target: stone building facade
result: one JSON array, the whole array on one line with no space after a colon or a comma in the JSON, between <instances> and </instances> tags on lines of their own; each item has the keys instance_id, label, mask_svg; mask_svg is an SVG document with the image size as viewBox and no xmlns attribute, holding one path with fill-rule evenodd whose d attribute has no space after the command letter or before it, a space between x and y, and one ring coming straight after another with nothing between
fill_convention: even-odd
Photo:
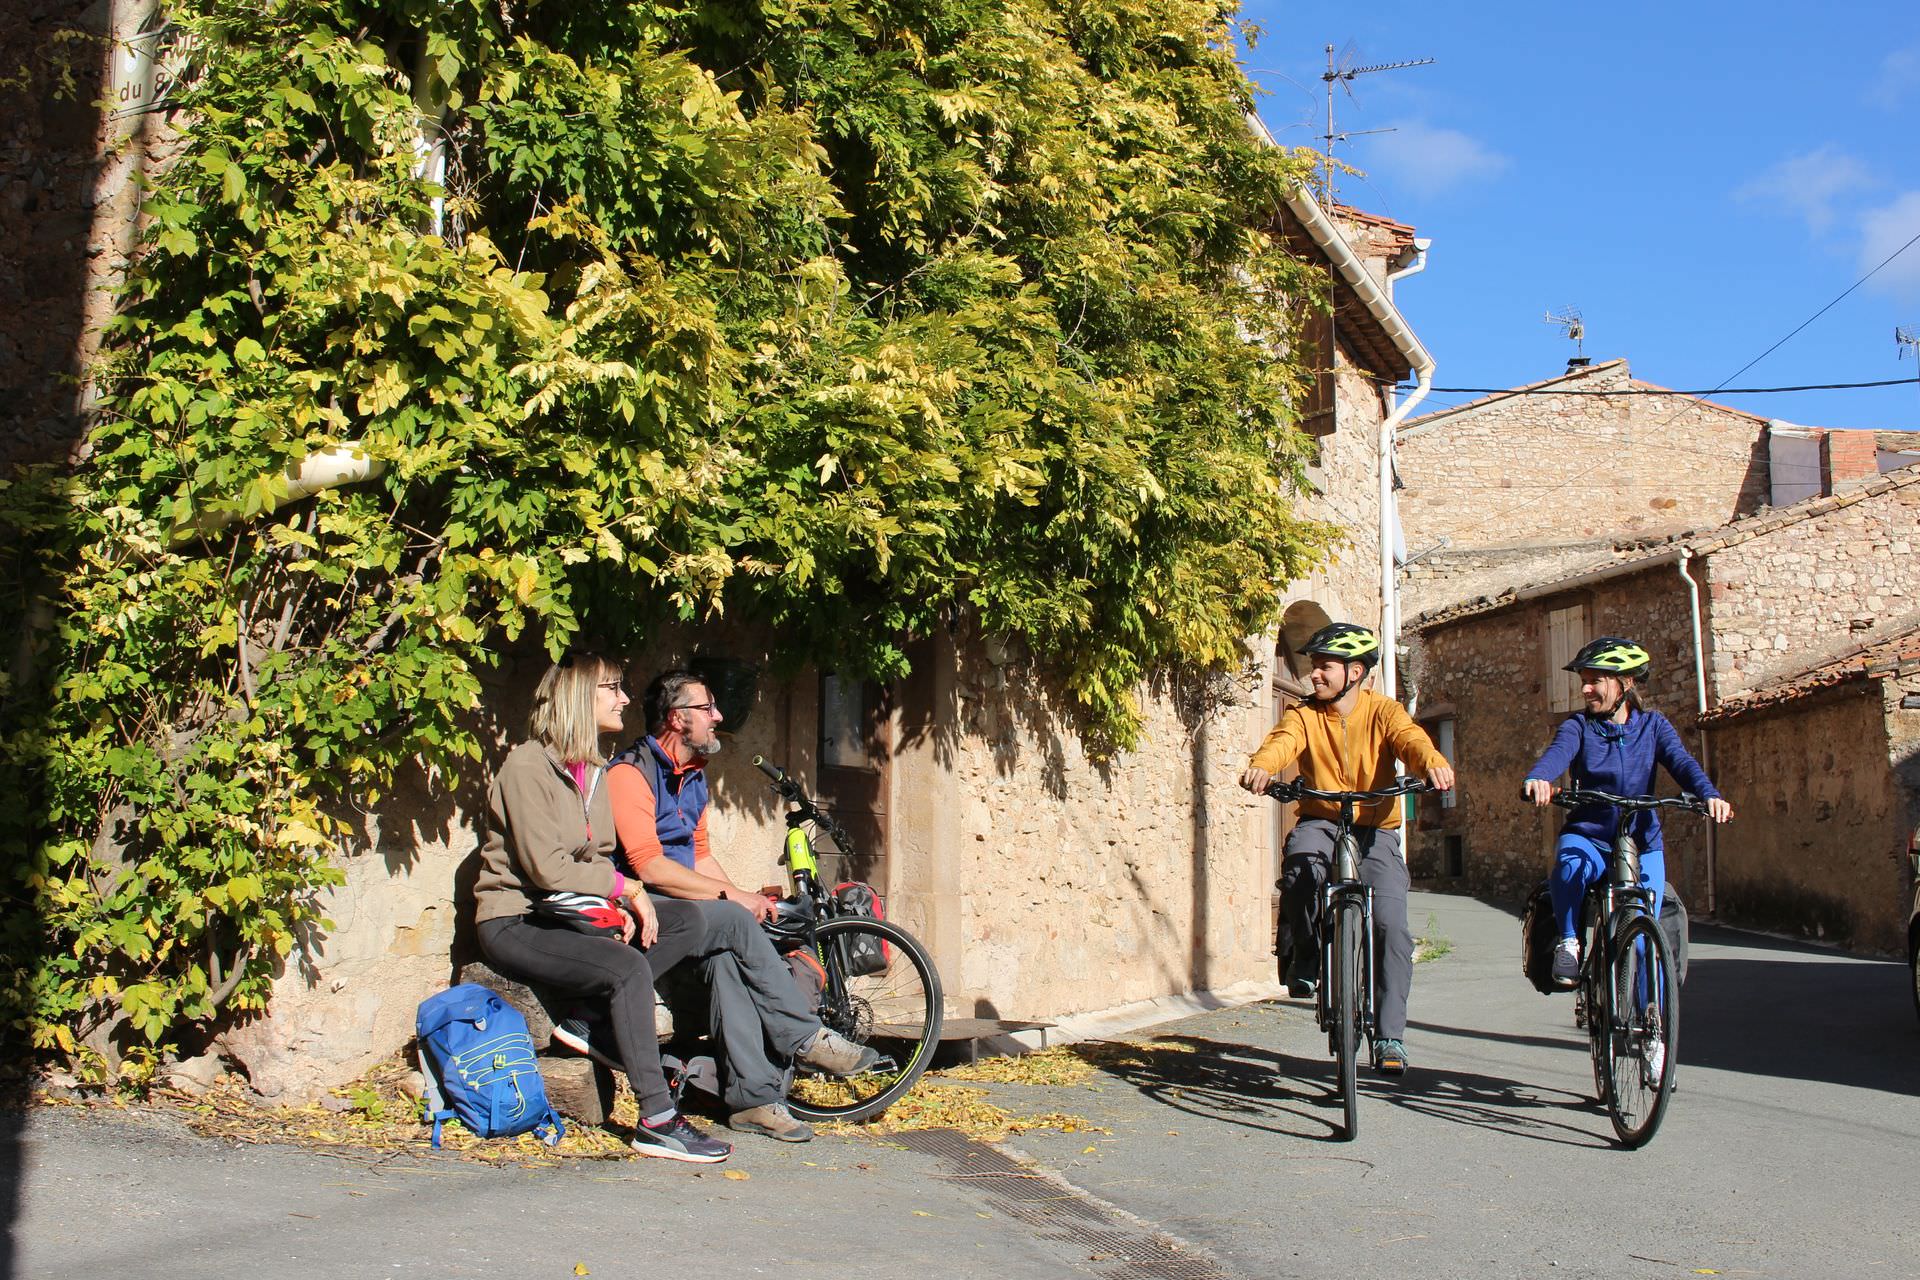
<instances>
[{"instance_id":1,"label":"stone building facade","mask_svg":"<svg viewBox=\"0 0 1920 1280\"><path fill-rule=\"evenodd\" d=\"M1544 582L1622 538L1655 536L1719 525L1761 509L1769 499L1766 420L1694 397L1655 394L1666 389L1633 377L1626 359L1572 368L1560 376L1417 417L1403 426L1396 444L1400 509L1409 555L1417 558L1407 573L1408 614L1431 609L1521 576Z\"/></svg>"},{"instance_id":2,"label":"stone building facade","mask_svg":"<svg viewBox=\"0 0 1920 1280\"><path fill-rule=\"evenodd\" d=\"M1426 811L1412 844L1416 872L1511 898L1545 874L1558 816L1521 805L1520 783L1561 716L1576 708L1570 679L1558 670L1580 640L1599 634L1632 635L1655 655L1647 702L1669 716L1736 809L1737 823L1721 832L1681 817L1667 823L1668 876L1693 905L1728 921L1796 931L1872 948L1884 947L1900 905L1887 887L1907 875L1904 857L1919 796L1910 756L1894 745L1913 734L1878 694L1836 694L1809 701L1789 725L1751 700L1754 691L1807 670L1809 660L1904 624L1915 613L1920 565L1909 549L1920 532L1920 467L1908 467L1831 495L1751 516L1701 535L1620 546L1612 557L1567 576L1431 612L1410 624L1419 636L1416 675L1423 721L1452 720L1461 795L1452 809ZM1807 910L1796 917L1781 906L1792 899L1764 888L1772 880L1807 886ZM1814 884L1855 886L1821 900ZM1789 852L1800 861L1794 876L1779 877ZM1752 720L1730 718L1729 708L1749 708Z\"/></svg>"},{"instance_id":3,"label":"stone building facade","mask_svg":"<svg viewBox=\"0 0 1920 1280\"><path fill-rule=\"evenodd\" d=\"M104 322L139 228L140 178L168 162L178 145L163 116L150 110L155 84L155 53L163 49L154 0L16 0L0 34L0 153L0 301L0 472L20 462L61 461L81 443L93 396L89 377Z\"/></svg>"},{"instance_id":4,"label":"stone building facade","mask_svg":"<svg viewBox=\"0 0 1920 1280\"><path fill-rule=\"evenodd\" d=\"M1876 952L1902 952L1907 944L1907 907L1920 822L1920 627L1909 622L1884 629L1880 637L1720 703L1705 717L1722 775L1741 780L1749 818L1724 843L1715 887L1721 915L1761 927Z\"/></svg>"},{"instance_id":5,"label":"stone building facade","mask_svg":"<svg viewBox=\"0 0 1920 1280\"><path fill-rule=\"evenodd\" d=\"M1066 701L1022 651L961 621L950 633L921 639L910 652L914 674L892 687L845 686L818 671L760 684L711 771L715 800L708 823L715 855L741 885L780 883L781 808L751 763L756 754L783 763L833 803L863 844L859 860L826 859L826 871L868 880L885 896L888 912L927 943L943 979L949 1018L1048 1022L1179 994L1220 991L1272 979L1273 889L1287 813L1240 790L1235 781L1284 699L1275 639L1255 639L1247 671L1197 688L1150 681L1137 690L1145 721L1139 749L1111 761L1090 760L1072 729ZM266 1016L225 1032L212 1051L241 1066L261 1094L290 1101L360 1074L407 1042L417 1001L444 984L472 947L464 901L484 813L484 777L452 792L416 788L365 819L326 911L338 927L286 969ZM1333 403L1313 428L1316 447L1300 497L1303 513L1340 525L1346 537L1327 562L1289 588L1287 602L1375 626L1380 622L1378 436L1390 408L1382 390L1408 375L1385 332L1345 298L1346 331L1326 358ZM664 636L632 662L634 682L704 651L770 670L766 639L732 625ZM504 664L488 694L493 763L518 736L543 658L529 651ZM1398 256L1409 238L1376 219L1358 244L1370 256Z\"/></svg>"}]
</instances>

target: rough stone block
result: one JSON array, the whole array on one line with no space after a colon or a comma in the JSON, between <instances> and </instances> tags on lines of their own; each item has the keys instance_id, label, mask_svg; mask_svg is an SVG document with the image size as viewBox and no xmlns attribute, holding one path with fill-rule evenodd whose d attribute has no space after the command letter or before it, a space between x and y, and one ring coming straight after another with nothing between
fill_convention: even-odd
<instances>
[{"instance_id":1,"label":"rough stone block","mask_svg":"<svg viewBox=\"0 0 1920 1280\"><path fill-rule=\"evenodd\" d=\"M578 1057L542 1057L538 1063L550 1103L562 1114L583 1124L597 1126L605 1124L611 1114L614 1101L614 1078L609 1069L590 1059Z\"/></svg>"},{"instance_id":2,"label":"rough stone block","mask_svg":"<svg viewBox=\"0 0 1920 1280\"><path fill-rule=\"evenodd\" d=\"M550 1012L542 994L527 985L505 977L481 961L467 963L459 972L458 982L480 985L492 990L525 1018L536 1048L544 1050L551 1040L554 1018Z\"/></svg>"}]
</instances>

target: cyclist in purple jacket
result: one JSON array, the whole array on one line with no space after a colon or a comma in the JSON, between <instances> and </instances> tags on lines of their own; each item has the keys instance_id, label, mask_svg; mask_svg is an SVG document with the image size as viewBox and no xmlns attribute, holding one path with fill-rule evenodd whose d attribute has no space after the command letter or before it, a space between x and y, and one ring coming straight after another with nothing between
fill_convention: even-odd
<instances>
[{"instance_id":1,"label":"cyclist in purple jacket","mask_svg":"<svg viewBox=\"0 0 1920 1280\"><path fill-rule=\"evenodd\" d=\"M1664 768L1685 790L1703 799L1714 822L1727 822L1733 812L1663 714L1643 708L1635 684L1649 671L1648 651L1630 640L1605 635L1584 646L1564 669L1578 674L1586 709L1563 720L1551 744L1528 771L1524 794L1537 805L1548 805L1553 794L1552 780L1567 771L1574 787L1628 796L1652 795L1656 765ZM1616 817L1612 805L1592 804L1571 810L1561 832L1549 887L1561 938L1553 959L1553 978L1570 985L1577 977L1579 965L1578 916L1587 888L1604 875L1610 858ZM1664 853L1660 823L1655 811L1639 812L1629 827L1641 848L1641 883L1653 890L1657 916L1664 887Z\"/></svg>"}]
</instances>

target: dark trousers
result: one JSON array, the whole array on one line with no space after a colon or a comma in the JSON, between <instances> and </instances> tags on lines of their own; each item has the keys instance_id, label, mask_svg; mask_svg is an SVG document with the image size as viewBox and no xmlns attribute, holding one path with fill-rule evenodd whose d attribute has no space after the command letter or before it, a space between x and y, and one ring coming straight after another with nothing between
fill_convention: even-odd
<instances>
[{"instance_id":1,"label":"dark trousers","mask_svg":"<svg viewBox=\"0 0 1920 1280\"><path fill-rule=\"evenodd\" d=\"M787 1089L787 1065L818 1033L822 1024L801 996L788 963L776 952L767 934L744 907L728 902L705 901L688 904L699 909L707 931L699 970L708 988L708 1015L712 1036L722 1051L724 1102L734 1112L782 1101Z\"/></svg>"},{"instance_id":2,"label":"dark trousers","mask_svg":"<svg viewBox=\"0 0 1920 1280\"><path fill-rule=\"evenodd\" d=\"M503 975L562 994L606 1001L615 1043L644 1118L671 1109L674 1104L661 1068L654 1012L656 977L700 949L706 932L700 913L691 903L656 897L651 899L659 917L659 935L654 946L643 951L614 937L584 933L561 925L536 924L524 915L480 922L477 932L480 945L490 963Z\"/></svg>"},{"instance_id":3,"label":"dark trousers","mask_svg":"<svg viewBox=\"0 0 1920 1280\"><path fill-rule=\"evenodd\" d=\"M1353 830L1361 855L1359 877L1373 892L1376 1035L1386 1039L1404 1039L1407 1002L1413 975L1413 941L1408 921L1409 871L1400 856L1398 831L1356 825ZM1289 834L1282 866L1282 906L1294 946L1295 974L1318 978L1320 950L1317 928L1321 889L1329 879L1338 824L1329 819L1305 818Z\"/></svg>"}]
</instances>

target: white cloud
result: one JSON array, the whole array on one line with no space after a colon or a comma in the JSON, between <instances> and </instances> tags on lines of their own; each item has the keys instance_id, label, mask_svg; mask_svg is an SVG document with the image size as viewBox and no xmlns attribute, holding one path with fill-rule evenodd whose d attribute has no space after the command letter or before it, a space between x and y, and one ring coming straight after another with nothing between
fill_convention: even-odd
<instances>
[{"instance_id":1,"label":"white cloud","mask_svg":"<svg viewBox=\"0 0 1920 1280\"><path fill-rule=\"evenodd\" d=\"M1812 232L1822 233L1831 227L1835 219L1835 204L1844 197L1872 188L1877 182L1862 162L1830 145L1782 161L1734 191L1735 197L1744 202L1757 202L1782 207L1802 218Z\"/></svg>"},{"instance_id":2,"label":"white cloud","mask_svg":"<svg viewBox=\"0 0 1920 1280\"><path fill-rule=\"evenodd\" d=\"M1869 90L1869 97L1878 104L1888 109L1894 109L1920 85L1920 44L1892 51L1882 61L1877 78Z\"/></svg>"},{"instance_id":3,"label":"white cloud","mask_svg":"<svg viewBox=\"0 0 1920 1280\"><path fill-rule=\"evenodd\" d=\"M1378 176L1392 180L1418 195L1435 195L1458 186L1484 181L1498 176L1510 166L1510 160L1461 131L1431 126L1420 120L1402 120L1393 126L1395 131L1370 138L1371 167Z\"/></svg>"},{"instance_id":4,"label":"white cloud","mask_svg":"<svg viewBox=\"0 0 1920 1280\"><path fill-rule=\"evenodd\" d=\"M1872 270L1920 234L1920 191L1908 191L1887 204L1867 212L1861 219L1860 267L1863 272ZM1908 248L1875 275L1871 283L1873 287L1901 298L1920 300L1920 242Z\"/></svg>"}]
</instances>

